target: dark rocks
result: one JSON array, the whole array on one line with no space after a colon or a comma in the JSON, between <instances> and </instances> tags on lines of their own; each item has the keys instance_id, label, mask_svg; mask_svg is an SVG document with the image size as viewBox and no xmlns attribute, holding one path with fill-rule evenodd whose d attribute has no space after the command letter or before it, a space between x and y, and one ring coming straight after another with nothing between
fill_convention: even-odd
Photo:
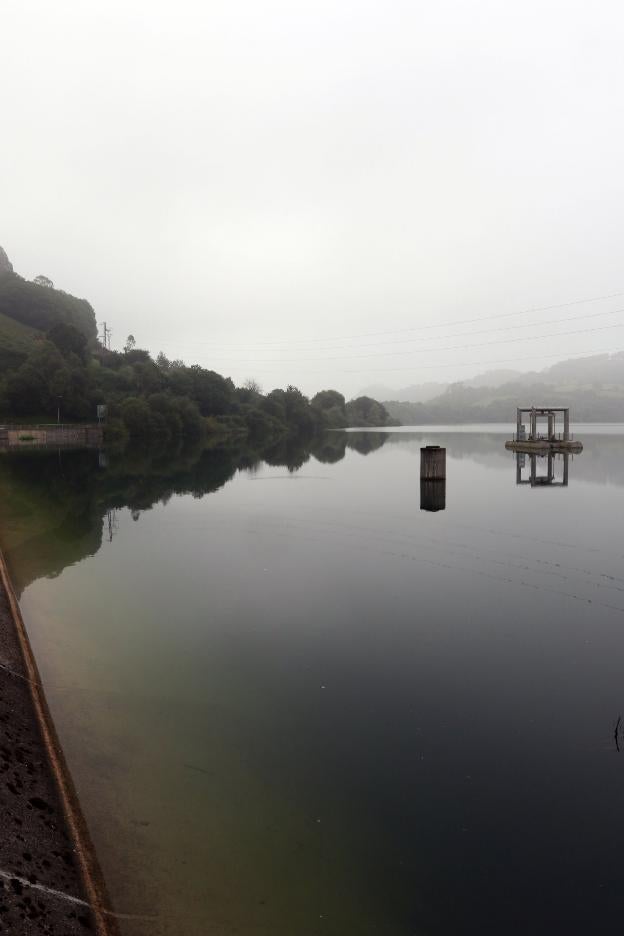
<instances>
[{"instance_id":1,"label":"dark rocks","mask_svg":"<svg viewBox=\"0 0 624 936\"><path fill-rule=\"evenodd\" d=\"M6 592L0 580L0 936L80 936L97 931L74 852L75 844L71 837L34 708L28 678Z\"/></svg>"},{"instance_id":2,"label":"dark rocks","mask_svg":"<svg viewBox=\"0 0 624 936\"><path fill-rule=\"evenodd\" d=\"M8 273L13 273L13 267L4 249L0 245L0 277Z\"/></svg>"}]
</instances>

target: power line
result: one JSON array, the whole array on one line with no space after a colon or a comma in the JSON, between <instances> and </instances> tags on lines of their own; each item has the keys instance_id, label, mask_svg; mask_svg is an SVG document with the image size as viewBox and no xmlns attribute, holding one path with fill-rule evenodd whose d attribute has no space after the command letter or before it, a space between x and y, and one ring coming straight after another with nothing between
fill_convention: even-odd
<instances>
[{"instance_id":1,"label":"power line","mask_svg":"<svg viewBox=\"0 0 624 936\"><path fill-rule=\"evenodd\" d=\"M351 340L359 338L395 334L403 334L457 325L464 325L504 318L509 318L520 315L554 310L592 302L602 301L623 296L624 291L613 292L613 293L568 301L544 306L530 307L512 312L504 313L495 313L468 319L458 319L399 329L393 329L344 335L337 335L331 336L330 340ZM327 337L322 338L300 338L296 340L312 343L327 341ZM275 345L276 341L261 343L253 346L259 348L265 347L269 349ZM224 348L229 347L239 349L239 345L220 345Z\"/></svg>"},{"instance_id":2,"label":"power line","mask_svg":"<svg viewBox=\"0 0 624 936\"><path fill-rule=\"evenodd\" d=\"M307 362L319 362L339 360L353 360L372 357L399 356L428 353L443 353L451 351L460 351L480 347L487 347L504 343L512 343L534 341L550 338L556 338L590 333L624 327L624 323L616 323L614 324L570 331L497 339L490 342L479 342L472 344L455 345L442 348L423 348L404 351L398 351L371 353L352 355L341 355L310 358L293 359L281 358L266 358L260 361L256 358L230 358L230 362L237 364L276 363L286 364L291 363L299 364ZM612 314L621 313L624 309L615 310Z\"/></svg>"},{"instance_id":3,"label":"power line","mask_svg":"<svg viewBox=\"0 0 624 936\"><path fill-rule=\"evenodd\" d=\"M597 301L601 301L622 296L624 295L624 290L614 293L569 301L562 303L539 307L532 307L514 312L504 313L497 313L466 320L456 320L404 329L365 333L353 336L342 336L347 338L364 337L387 334L396 334L460 324L473 324L477 322L491 320L499 318L508 318L517 315L546 311ZM308 339L312 341L321 339Z\"/></svg>"},{"instance_id":4,"label":"power line","mask_svg":"<svg viewBox=\"0 0 624 936\"><path fill-rule=\"evenodd\" d=\"M418 364L417 369L435 369L449 367L488 367L495 365L514 363L526 363L526 356L518 358L489 360L488 361L453 362ZM561 352L545 355L533 356L531 360L543 360L557 358L564 362L569 359L580 359L593 357L603 354L620 354L624 353L621 349L608 348L586 352ZM351 370L342 368L336 369L335 373L343 373L356 374L408 372L414 374L415 366L407 368L380 368ZM268 370L254 369L254 373L258 374L279 373L281 369L273 368ZM307 373L326 374L326 371L316 370Z\"/></svg>"},{"instance_id":5,"label":"power line","mask_svg":"<svg viewBox=\"0 0 624 936\"><path fill-rule=\"evenodd\" d=\"M110 343L112 331L111 329L107 327L107 323L103 322L102 328L103 330L103 334L102 343L104 348L110 350Z\"/></svg>"},{"instance_id":6,"label":"power line","mask_svg":"<svg viewBox=\"0 0 624 936\"><path fill-rule=\"evenodd\" d=\"M444 338L467 337L499 331L557 324L612 315L624 311L624 309L617 309L566 317L538 322L534 322L484 329L456 335L440 336L438 340ZM192 342L186 343L170 342L167 346L182 348L194 348L199 345L208 346L214 350L232 346L218 345L208 342ZM387 342L378 342L355 346L353 350L368 347L378 347L382 344L411 343L422 341L421 337L408 339L397 339ZM343 348L329 346L325 348L313 349L320 351L343 350ZM312 349L283 348L293 353L305 352ZM240 346L236 350L247 351L253 351L255 346ZM281 351L281 347L272 350ZM380 352L382 354L393 352Z\"/></svg>"}]
</instances>

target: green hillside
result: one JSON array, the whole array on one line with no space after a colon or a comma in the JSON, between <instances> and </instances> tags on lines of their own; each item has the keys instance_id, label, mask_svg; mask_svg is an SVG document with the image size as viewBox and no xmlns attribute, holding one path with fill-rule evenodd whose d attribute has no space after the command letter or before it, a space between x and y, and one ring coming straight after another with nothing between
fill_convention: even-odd
<instances>
[{"instance_id":1,"label":"green hillside","mask_svg":"<svg viewBox=\"0 0 624 936\"><path fill-rule=\"evenodd\" d=\"M0 314L8 317L21 324L46 332L54 326L62 323L74 326L92 343L97 337L97 326L94 311L89 302L52 287L31 282L12 272L8 272L0 276Z\"/></svg>"},{"instance_id":2,"label":"green hillside","mask_svg":"<svg viewBox=\"0 0 624 936\"><path fill-rule=\"evenodd\" d=\"M37 346L37 341L42 339L42 333L19 322L0 312L0 370L13 368L22 363Z\"/></svg>"},{"instance_id":3,"label":"green hillside","mask_svg":"<svg viewBox=\"0 0 624 936\"><path fill-rule=\"evenodd\" d=\"M135 347L135 339L129 336L123 352L110 350L98 341L95 315L90 303L55 288L48 278L40 275L30 282L16 274L5 252L0 247L0 418L4 421L45 421L61 416L64 421L93 420L101 404L107 408L106 428L109 439L156 438L161 442L199 439L206 435L235 438L247 436L250 442L309 439L327 429L388 424L389 417L383 406L365 396L347 403L343 395L331 389L323 390L310 400L296 387L276 388L264 394L254 380L238 388L230 378L203 367L169 359L161 352L154 360L148 351Z\"/></svg>"}]
</instances>

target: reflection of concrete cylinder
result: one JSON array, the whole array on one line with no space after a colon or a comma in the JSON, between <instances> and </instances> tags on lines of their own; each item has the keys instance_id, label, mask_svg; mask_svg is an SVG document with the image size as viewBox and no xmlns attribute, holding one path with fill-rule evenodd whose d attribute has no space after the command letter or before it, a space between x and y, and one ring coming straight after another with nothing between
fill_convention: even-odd
<instances>
[{"instance_id":1,"label":"reflection of concrete cylinder","mask_svg":"<svg viewBox=\"0 0 624 936\"><path fill-rule=\"evenodd\" d=\"M446 484L445 480L420 480L420 509L433 512L438 511L445 510L445 502Z\"/></svg>"},{"instance_id":2,"label":"reflection of concrete cylinder","mask_svg":"<svg viewBox=\"0 0 624 936\"><path fill-rule=\"evenodd\" d=\"M421 448L421 467L420 476L421 480L436 481L446 479L446 449L439 446L432 445Z\"/></svg>"}]
</instances>

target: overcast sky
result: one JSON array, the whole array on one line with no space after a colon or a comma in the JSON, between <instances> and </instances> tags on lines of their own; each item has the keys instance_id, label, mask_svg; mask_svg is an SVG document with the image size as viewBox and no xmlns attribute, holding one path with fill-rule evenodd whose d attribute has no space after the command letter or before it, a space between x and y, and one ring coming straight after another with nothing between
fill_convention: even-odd
<instances>
[{"instance_id":1,"label":"overcast sky","mask_svg":"<svg viewBox=\"0 0 624 936\"><path fill-rule=\"evenodd\" d=\"M533 313L511 313L624 291L624 7L618 2L559 0L378 0L200 0L145 0L0 0L0 240L18 272L29 278L43 272L61 288L87 298L113 329L113 347L134 333L138 345L213 368L240 381L255 376L266 390L292 382L308 393L332 386L350 395L372 382L393 386L466 377L492 366L538 368L575 353L624 346L624 296Z\"/></svg>"}]
</instances>

